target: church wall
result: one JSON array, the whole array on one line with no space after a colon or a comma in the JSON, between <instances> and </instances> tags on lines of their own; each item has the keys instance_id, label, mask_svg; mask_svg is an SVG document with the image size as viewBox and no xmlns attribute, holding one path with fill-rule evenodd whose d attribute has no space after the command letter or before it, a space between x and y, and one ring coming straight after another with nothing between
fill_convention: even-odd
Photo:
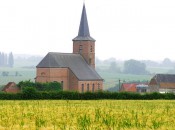
<instances>
[{"instance_id":1,"label":"church wall","mask_svg":"<svg viewBox=\"0 0 175 130\"><path fill-rule=\"evenodd\" d=\"M78 54L77 53L82 55L88 64L94 68L95 68L95 42L93 41L73 41L73 53L74 53Z\"/></svg>"},{"instance_id":2,"label":"church wall","mask_svg":"<svg viewBox=\"0 0 175 130\"><path fill-rule=\"evenodd\" d=\"M77 78L71 70L68 71L70 71L69 74L70 78L69 76L69 90L72 91L78 91L78 79Z\"/></svg>"},{"instance_id":3,"label":"church wall","mask_svg":"<svg viewBox=\"0 0 175 130\"><path fill-rule=\"evenodd\" d=\"M88 92L86 91L94 92L98 91L103 90L103 81L79 81L78 84L78 91L81 92ZM89 90L88 88L89 85Z\"/></svg>"},{"instance_id":4,"label":"church wall","mask_svg":"<svg viewBox=\"0 0 175 130\"><path fill-rule=\"evenodd\" d=\"M67 68L37 68L37 73L36 82L43 82L41 83L48 82L52 82L56 81L62 83L63 85L63 90L68 90L69 82L68 83L69 79L69 69Z\"/></svg>"}]
</instances>

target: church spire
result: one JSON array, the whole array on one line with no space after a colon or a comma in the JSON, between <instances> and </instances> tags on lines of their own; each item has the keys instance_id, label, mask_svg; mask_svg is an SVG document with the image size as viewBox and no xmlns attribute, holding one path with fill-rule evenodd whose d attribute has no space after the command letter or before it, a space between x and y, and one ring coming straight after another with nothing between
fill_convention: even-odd
<instances>
[{"instance_id":1,"label":"church spire","mask_svg":"<svg viewBox=\"0 0 175 130\"><path fill-rule=\"evenodd\" d=\"M73 41L95 41L95 39L93 39L90 35L88 23L86 11L85 5L84 3L83 8L81 18L79 29L78 36L73 39Z\"/></svg>"}]
</instances>

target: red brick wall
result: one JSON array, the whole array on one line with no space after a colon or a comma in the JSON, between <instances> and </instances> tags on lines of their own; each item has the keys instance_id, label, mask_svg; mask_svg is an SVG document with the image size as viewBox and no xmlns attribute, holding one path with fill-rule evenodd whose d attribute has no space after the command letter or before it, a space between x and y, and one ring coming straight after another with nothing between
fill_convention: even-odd
<instances>
[{"instance_id":1,"label":"red brick wall","mask_svg":"<svg viewBox=\"0 0 175 130\"><path fill-rule=\"evenodd\" d=\"M37 82L51 82L55 81L59 82L63 81L63 90L67 90L76 91L82 92L82 84L84 84L84 93L85 91L86 93L88 84L89 84L89 91L93 92L93 83L94 85L94 91L103 90L103 81L79 81L72 71L67 68L37 68L36 81Z\"/></svg>"},{"instance_id":2,"label":"red brick wall","mask_svg":"<svg viewBox=\"0 0 175 130\"><path fill-rule=\"evenodd\" d=\"M79 92L83 92L82 89L82 84L84 84L84 92L87 92L88 90L88 83L89 85L89 91L92 92L93 92L93 83L94 85L94 93L96 91L103 90L103 81L79 81L78 84L78 90Z\"/></svg>"},{"instance_id":3,"label":"red brick wall","mask_svg":"<svg viewBox=\"0 0 175 130\"><path fill-rule=\"evenodd\" d=\"M77 78L71 70L69 71L70 73L69 77L70 75L69 80L69 84L70 86L69 87L71 91L78 91L78 79Z\"/></svg>"},{"instance_id":4,"label":"red brick wall","mask_svg":"<svg viewBox=\"0 0 175 130\"><path fill-rule=\"evenodd\" d=\"M73 53L78 54L76 53L80 53L84 58L88 64L94 68L95 68L95 42L91 41L74 41L73 44ZM82 47L82 52L80 52L80 44Z\"/></svg>"},{"instance_id":5,"label":"red brick wall","mask_svg":"<svg viewBox=\"0 0 175 130\"><path fill-rule=\"evenodd\" d=\"M69 69L67 68L37 68L36 81L37 82L52 82L56 81L61 83L63 80L63 90L69 90L68 85L69 87Z\"/></svg>"}]
</instances>

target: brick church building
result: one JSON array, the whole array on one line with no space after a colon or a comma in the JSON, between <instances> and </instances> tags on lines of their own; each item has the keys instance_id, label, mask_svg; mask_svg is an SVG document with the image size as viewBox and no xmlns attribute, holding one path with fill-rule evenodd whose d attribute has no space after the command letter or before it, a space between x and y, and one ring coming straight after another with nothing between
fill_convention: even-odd
<instances>
[{"instance_id":1,"label":"brick church building","mask_svg":"<svg viewBox=\"0 0 175 130\"><path fill-rule=\"evenodd\" d=\"M83 5L83 7L80 24L79 29L78 36L73 39L73 53L67 53L49 52L41 61L36 67L37 71L36 72L36 82L59 82L63 85L63 90L74 91L84 92L89 91L94 92L99 90L103 90L103 80L100 76L95 70L95 39L90 36L88 22L87 18L85 5Z\"/></svg>"}]
</instances>

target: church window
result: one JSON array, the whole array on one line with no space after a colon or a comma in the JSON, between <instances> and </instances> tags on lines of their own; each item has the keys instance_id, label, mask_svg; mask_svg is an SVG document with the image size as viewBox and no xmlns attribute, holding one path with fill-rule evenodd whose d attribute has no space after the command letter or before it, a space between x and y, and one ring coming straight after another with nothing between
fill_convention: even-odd
<instances>
[{"instance_id":1,"label":"church window","mask_svg":"<svg viewBox=\"0 0 175 130\"><path fill-rule=\"evenodd\" d=\"M93 51L92 44L90 50L92 53Z\"/></svg>"},{"instance_id":2,"label":"church window","mask_svg":"<svg viewBox=\"0 0 175 130\"><path fill-rule=\"evenodd\" d=\"M93 83L92 88L92 92L96 91L95 90L95 85Z\"/></svg>"},{"instance_id":3,"label":"church window","mask_svg":"<svg viewBox=\"0 0 175 130\"><path fill-rule=\"evenodd\" d=\"M98 82L98 90L100 90L100 84Z\"/></svg>"},{"instance_id":4,"label":"church window","mask_svg":"<svg viewBox=\"0 0 175 130\"><path fill-rule=\"evenodd\" d=\"M89 60L89 64L91 64L91 57Z\"/></svg>"},{"instance_id":5,"label":"church window","mask_svg":"<svg viewBox=\"0 0 175 130\"><path fill-rule=\"evenodd\" d=\"M79 52L82 53L83 47L81 44L79 47Z\"/></svg>"},{"instance_id":6,"label":"church window","mask_svg":"<svg viewBox=\"0 0 175 130\"><path fill-rule=\"evenodd\" d=\"M89 93L89 84L87 84L87 90Z\"/></svg>"},{"instance_id":7,"label":"church window","mask_svg":"<svg viewBox=\"0 0 175 130\"><path fill-rule=\"evenodd\" d=\"M42 71L41 76L45 76L45 72L43 72Z\"/></svg>"},{"instance_id":8,"label":"church window","mask_svg":"<svg viewBox=\"0 0 175 130\"><path fill-rule=\"evenodd\" d=\"M82 84L82 92L84 92L84 84Z\"/></svg>"},{"instance_id":9,"label":"church window","mask_svg":"<svg viewBox=\"0 0 175 130\"><path fill-rule=\"evenodd\" d=\"M63 83L65 82L61 81L61 85L63 88Z\"/></svg>"}]
</instances>

